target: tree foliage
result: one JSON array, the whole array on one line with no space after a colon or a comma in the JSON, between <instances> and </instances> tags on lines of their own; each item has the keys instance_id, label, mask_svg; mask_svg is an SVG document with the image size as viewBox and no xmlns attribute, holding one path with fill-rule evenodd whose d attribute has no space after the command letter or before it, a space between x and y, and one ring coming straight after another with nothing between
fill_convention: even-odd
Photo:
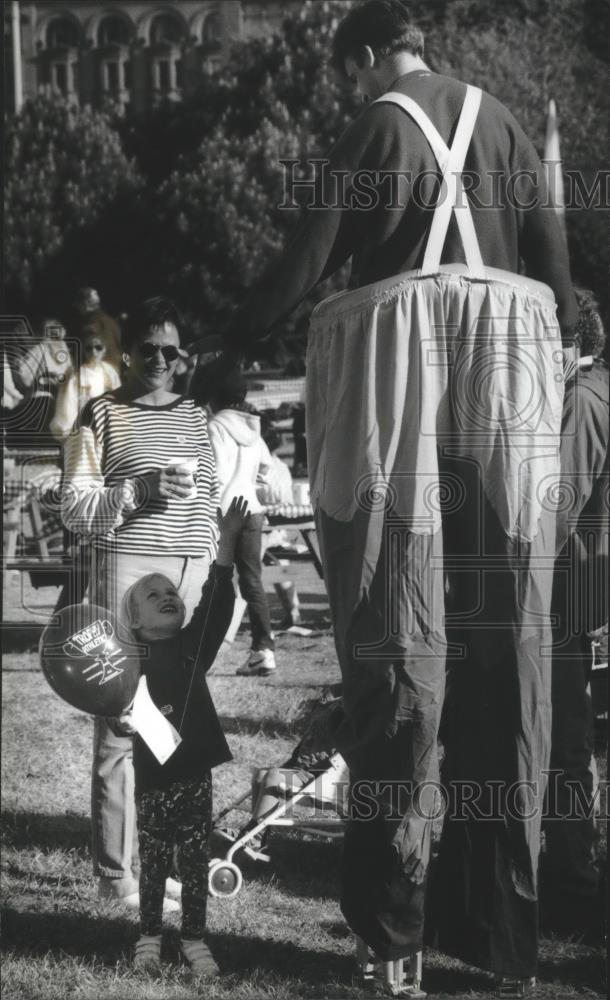
<instances>
[{"instance_id":1,"label":"tree foliage","mask_svg":"<svg viewBox=\"0 0 610 1000\"><path fill-rule=\"evenodd\" d=\"M71 109L58 100L36 99L8 126L6 146L6 264L10 293L26 305L43 290L73 290L76 272L106 292L106 299L115 309L127 309L141 294L174 294L189 316L194 331L219 328L295 225L299 210L281 210L284 176L280 159L322 157L359 109L354 96L328 67L331 35L350 4L344 0L309 1L271 36L237 43L223 69L205 79L198 93L178 105L163 105L143 115L121 117ZM554 97L558 107L564 170L579 171L590 190L606 159L608 108L606 52L601 42L609 22L610 0L411 0L411 7L426 36L426 58L433 70L473 82L492 93L511 109L542 155L548 99ZM606 276L607 210L575 206L568 209L567 221L574 276L602 297L606 319L610 319ZM293 349L302 352L303 319L314 300L346 280L339 275L311 298L288 324L285 333L296 338Z\"/></svg>"},{"instance_id":2,"label":"tree foliage","mask_svg":"<svg viewBox=\"0 0 610 1000\"><path fill-rule=\"evenodd\" d=\"M301 174L310 176L308 161L325 153L358 109L354 99L328 67L329 38L346 6L342 3L306 3L299 18L286 20L285 30L272 38L239 45L224 72L209 87L216 86L226 103L215 126L198 143L182 150L170 175L160 184L154 214L164 229L163 271L171 276L171 292L189 303L195 328L209 330L223 323L275 252L279 250L298 217L298 210L279 207L284 200L285 172L281 160L298 159L302 162ZM288 322L284 333L290 335L303 328L302 318L320 297L346 281L342 275L324 284ZM202 120L196 116L191 121L200 126Z\"/></svg>"},{"instance_id":3,"label":"tree foliage","mask_svg":"<svg viewBox=\"0 0 610 1000\"><path fill-rule=\"evenodd\" d=\"M53 262L60 259L74 234L83 233L107 214L114 202L138 190L138 174L123 151L119 135L107 115L87 109L81 109L56 96L40 96L25 105L21 114L9 120L5 135L4 158L5 190L4 243L5 282L13 308L31 308L43 298L47 300L39 308L50 309L55 293L45 276ZM73 274L64 273L64 284L72 283Z\"/></svg>"}]
</instances>

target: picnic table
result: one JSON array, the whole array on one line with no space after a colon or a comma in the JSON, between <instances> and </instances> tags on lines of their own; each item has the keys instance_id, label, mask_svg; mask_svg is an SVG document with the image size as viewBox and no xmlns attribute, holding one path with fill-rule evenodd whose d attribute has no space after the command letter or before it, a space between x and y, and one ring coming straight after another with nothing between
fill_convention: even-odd
<instances>
[{"instance_id":1,"label":"picnic table","mask_svg":"<svg viewBox=\"0 0 610 1000\"><path fill-rule=\"evenodd\" d=\"M267 534L278 528L289 528L296 529L302 538L306 548L306 553L301 553L293 548L277 546L270 546L266 551L273 557L278 558L282 556L287 559L297 561L304 558L311 560L320 578L323 579L323 570L318 548L314 540L316 533L315 523L313 517L313 510L310 504L282 503L266 506L265 511L267 524L264 529Z\"/></svg>"}]
</instances>

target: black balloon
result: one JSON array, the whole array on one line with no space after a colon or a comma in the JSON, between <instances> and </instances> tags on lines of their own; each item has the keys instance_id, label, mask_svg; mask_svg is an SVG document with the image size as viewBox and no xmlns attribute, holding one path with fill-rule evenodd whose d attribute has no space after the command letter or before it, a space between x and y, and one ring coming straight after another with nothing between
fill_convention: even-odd
<instances>
[{"instance_id":1,"label":"black balloon","mask_svg":"<svg viewBox=\"0 0 610 1000\"><path fill-rule=\"evenodd\" d=\"M83 604L64 608L57 615L54 623L47 626L42 635L40 645L40 656L42 669L49 684L60 697L75 708L92 715L107 717L119 717L133 701L140 677L138 647L125 636L117 633L116 623L108 611L100 606Z\"/></svg>"}]
</instances>

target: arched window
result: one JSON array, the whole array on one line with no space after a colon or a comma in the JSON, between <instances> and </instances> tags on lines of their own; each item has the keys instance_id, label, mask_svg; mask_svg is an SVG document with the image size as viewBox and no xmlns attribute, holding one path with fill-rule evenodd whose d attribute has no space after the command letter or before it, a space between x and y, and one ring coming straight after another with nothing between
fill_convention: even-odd
<instances>
[{"instance_id":1,"label":"arched window","mask_svg":"<svg viewBox=\"0 0 610 1000\"><path fill-rule=\"evenodd\" d=\"M205 20L203 28L203 42L206 47L220 47L222 40L222 23L220 14L214 10Z\"/></svg>"},{"instance_id":2,"label":"arched window","mask_svg":"<svg viewBox=\"0 0 610 1000\"><path fill-rule=\"evenodd\" d=\"M129 24L123 18L114 16L108 16L101 21L98 31L98 46L103 47L111 45L127 46L130 42L132 34Z\"/></svg>"},{"instance_id":3,"label":"arched window","mask_svg":"<svg viewBox=\"0 0 610 1000\"><path fill-rule=\"evenodd\" d=\"M183 85L183 72L181 42L186 41L187 33L179 18L169 14L158 14L152 21L150 31L151 49L152 47L150 66L152 90L156 99L179 100Z\"/></svg>"},{"instance_id":4,"label":"arched window","mask_svg":"<svg viewBox=\"0 0 610 1000\"><path fill-rule=\"evenodd\" d=\"M104 96L125 105L129 99L129 92L131 88L131 67L129 59L129 47L132 36L131 26L127 20L121 17L109 15L103 18L99 26L97 34L100 51L99 57L100 61L99 65L101 89Z\"/></svg>"},{"instance_id":5,"label":"arched window","mask_svg":"<svg viewBox=\"0 0 610 1000\"><path fill-rule=\"evenodd\" d=\"M47 48L51 49L66 48L74 48L78 46L80 39L80 34L78 28L74 22L68 18L55 18L49 25L47 29Z\"/></svg>"},{"instance_id":6,"label":"arched window","mask_svg":"<svg viewBox=\"0 0 610 1000\"><path fill-rule=\"evenodd\" d=\"M185 33L182 25L179 19L167 14L160 14L152 20L151 29L151 43L155 45L160 44L178 45L184 39Z\"/></svg>"}]
</instances>

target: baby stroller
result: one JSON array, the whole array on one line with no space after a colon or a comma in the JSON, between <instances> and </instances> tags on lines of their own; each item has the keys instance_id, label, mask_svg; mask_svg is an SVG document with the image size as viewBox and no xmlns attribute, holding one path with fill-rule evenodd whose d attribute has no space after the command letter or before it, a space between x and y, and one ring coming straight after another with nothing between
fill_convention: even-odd
<instances>
[{"instance_id":1,"label":"baby stroller","mask_svg":"<svg viewBox=\"0 0 610 1000\"><path fill-rule=\"evenodd\" d=\"M344 822L340 815L335 817L319 815L320 810L332 806L341 810L348 783L347 767L340 754L336 753L329 758L327 771L305 776L303 772L291 771L287 767L264 769L255 774L255 784L259 783L258 806L252 819L233 836L217 825L232 811L241 808L249 800L256 801L256 790L247 792L219 813L215 821L215 833L231 844L224 858L210 860L208 881L210 895L229 898L237 895L243 883L241 871L232 858L242 849L252 860L269 862L269 855L259 845L262 836L272 827L290 828L323 836L342 837ZM294 812L297 804L314 810L314 816L299 815ZM261 813L261 800L265 802L276 801L269 810L263 806Z\"/></svg>"},{"instance_id":2,"label":"baby stroller","mask_svg":"<svg viewBox=\"0 0 610 1000\"><path fill-rule=\"evenodd\" d=\"M214 834L229 844L225 857L212 859L209 868L209 891L212 896L234 897L238 893L243 883L241 871L233 859L240 850L255 861L269 861L269 855L259 847L271 827L283 827L326 836L342 837L347 806L348 770L344 760L333 746L334 733L343 716L340 698L336 697L316 705L308 721L307 731L287 761L278 767L255 770L251 789L229 805L214 820ZM247 812L251 818L239 830L228 832L220 823L233 811ZM303 810L295 807L306 807L310 815L303 815ZM329 816L329 806L336 814Z\"/></svg>"},{"instance_id":3,"label":"baby stroller","mask_svg":"<svg viewBox=\"0 0 610 1000\"><path fill-rule=\"evenodd\" d=\"M241 870L233 859L240 850L253 860L269 862L271 858L264 848L265 834L273 827L291 828L306 833L342 839L348 807L349 772L345 761L333 746L333 736L343 716L340 697L319 704L312 715L308 731L284 765L255 771L252 789L222 810L214 820L214 832L229 845L225 857L210 860L208 881L210 896L229 898L238 895L243 883ZM427 996L420 988L422 972L422 954L418 952L408 959L382 963L380 968L385 994L420 1000ZM356 938L356 959L359 978L364 985L372 985L375 975L375 957L361 938ZM228 833L220 824L234 809L242 811L249 801L251 805L251 819L235 833ZM299 806L315 810L313 816L300 814ZM329 806L335 815L328 815Z\"/></svg>"}]
</instances>

